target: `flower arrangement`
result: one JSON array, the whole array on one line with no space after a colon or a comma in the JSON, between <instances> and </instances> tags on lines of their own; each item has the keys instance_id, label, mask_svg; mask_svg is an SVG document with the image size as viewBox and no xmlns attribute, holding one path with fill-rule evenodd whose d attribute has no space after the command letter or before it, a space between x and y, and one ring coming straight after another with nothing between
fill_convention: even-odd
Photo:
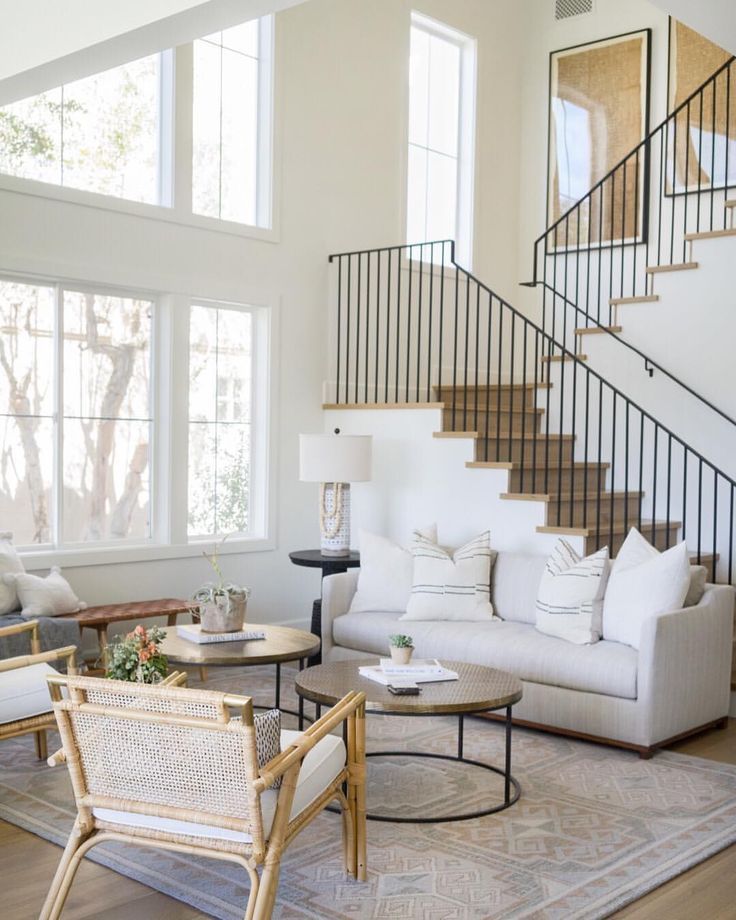
<instances>
[{"instance_id":1,"label":"flower arrangement","mask_svg":"<svg viewBox=\"0 0 736 920\"><path fill-rule=\"evenodd\" d=\"M105 677L113 679L145 683L157 683L166 676L168 668L167 657L160 652L160 644L166 635L166 631L156 625L148 629L139 624L134 630L123 637L119 637L112 645L110 651L110 663Z\"/></svg>"},{"instance_id":2,"label":"flower arrangement","mask_svg":"<svg viewBox=\"0 0 736 920\"><path fill-rule=\"evenodd\" d=\"M203 631L216 633L238 631L243 627L247 602L250 595L250 589L225 581L218 557L218 548L225 542L226 536L213 550L212 554L202 553L218 577L218 581L205 582L193 595L192 599L198 609L192 613L199 615Z\"/></svg>"}]
</instances>

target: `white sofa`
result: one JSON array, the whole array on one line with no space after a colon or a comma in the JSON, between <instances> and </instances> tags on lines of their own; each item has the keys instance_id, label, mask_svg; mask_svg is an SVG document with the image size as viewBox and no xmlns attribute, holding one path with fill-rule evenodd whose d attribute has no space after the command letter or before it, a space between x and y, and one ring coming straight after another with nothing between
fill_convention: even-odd
<instances>
[{"instance_id":1,"label":"white sofa","mask_svg":"<svg viewBox=\"0 0 736 920\"><path fill-rule=\"evenodd\" d=\"M734 588L708 584L699 604L648 619L642 630L640 649L605 640L589 645L577 645L539 633L534 627L536 593L547 557L499 552L492 574L492 601L499 620L480 622L421 621L399 622L400 613L376 612L348 613L358 578L357 570L325 578L323 586L322 619L322 661L386 655L388 634L405 631L413 637L417 656L471 662L509 671L523 680L524 698L513 708L514 721L634 749L646 757L666 742L717 724L724 725L729 709L734 607Z\"/></svg>"}]
</instances>

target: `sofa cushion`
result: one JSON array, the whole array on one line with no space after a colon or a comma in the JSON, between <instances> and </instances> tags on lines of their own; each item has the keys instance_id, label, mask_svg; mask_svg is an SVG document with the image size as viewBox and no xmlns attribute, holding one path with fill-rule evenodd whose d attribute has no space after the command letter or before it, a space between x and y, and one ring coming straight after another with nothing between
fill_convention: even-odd
<instances>
[{"instance_id":1,"label":"sofa cushion","mask_svg":"<svg viewBox=\"0 0 736 920\"><path fill-rule=\"evenodd\" d=\"M329 735L320 740L304 759L300 772L290 815L292 819L305 810L327 787L340 773L346 762L346 749L341 737ZM104 808L95 808L92 813L99 819L110 823L163 831L193 837L213 838L248 843L252 839L250 835L242 832L167 818L132 813ZM261 797L264 836L268 837L275 814L278 792L270 788ZM301 734L297 731L281 730L281 746L284 751Z\"/></svg>"},{"instance_id":2,"label":"sofa cushion","mask_svg":"<svg viewBox=\"0 0 736 920\"><path fill-rule=\"evenodd\" d=\"M608 572L608 546L583 559L564 539L559 539L549 558L538 590L536 627L540 632L578 644L590 644L598 641L601 635L603 599Z\"/></svg>"},{"instance_id":3,"label":"sofa cushion","mask_svg":"<svg viewBox=\"0 0 736 920\"><path fill-rule=\"evenodd\" d=\"M400 619L415 621L437 620L472 621L493 618L493 610L490 600L490 576L493 559L490 547L490 533L485 531L452 553L415 531L412 551L414 559L412 590L406 611Z\"/></svg>"},{"instance_id":4,"label":"sofa cushion","mask_svg":"<svg viewBox=\"0 0 736 920\"><path fill-rule=\"evenodd\" d=\"M52 704L46 679L46 675L59 673L49 665L42 662L6 671L0 672L0 724L3 724L47 713L52 711Z\"/></svg>"},{"instance_id":5,"label":"sofa cushion","mask_svg":"<svg viewBox=\"0 0 736 920\"><path fill-rule=\"evenodd\" d=\"M496 616L504 620L532 624L536 623L536 604L538 588L546 567L547 557L542 555L533 555L522 553L500 552L492 571L492 581L491 598Z\"/></svg>"},{"instance_id":6,"label":"sofa cushion","mask_svg":"<svg viewBox=\"0 0 736 920\"><path fill-rule=\"evenodd\" d=\"M416 656L468 662L509 671L523 680L628 699L636 699L638 654L635 649L618 643L601 641L591 645L574 645L561 639L541 634L530 624L489 620L465 623L434 621L417 621L411 624ZM388 647L388 636L398 630L398 613L376 613L369 616L348 613L335 619L333 625L333 638L338 645L380 656L385 654Z\"/></svg>"}]
</instances>

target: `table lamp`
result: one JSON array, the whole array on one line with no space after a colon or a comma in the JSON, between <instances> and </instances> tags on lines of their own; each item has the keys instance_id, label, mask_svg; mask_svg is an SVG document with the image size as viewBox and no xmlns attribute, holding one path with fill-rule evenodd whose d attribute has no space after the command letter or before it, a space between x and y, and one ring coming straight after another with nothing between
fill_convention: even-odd
<instances>
[{"instance_id":1,"label":"table lamp","mask_svg":"<svg viewBox=\"0 0 736 920\"><path fill-rule=\"evenodd\" d=\"M300 481L320 482L320 525L322 554L328 556L346 556L350 554L350 483L371 480L372 436L342 435L338 429L332 434L300 434Z\"/></svg>"}]
</instances>

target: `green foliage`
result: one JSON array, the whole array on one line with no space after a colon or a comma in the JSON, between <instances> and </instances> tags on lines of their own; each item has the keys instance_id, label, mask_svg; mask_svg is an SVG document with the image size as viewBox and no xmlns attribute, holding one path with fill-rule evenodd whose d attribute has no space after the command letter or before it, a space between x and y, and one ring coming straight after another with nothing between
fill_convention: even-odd
<instances>
[{"instance_id":1,"label":"green foliage","mask_svg":"<svg viewBox=\"0 0 736 920\"><path fill-rule=\"evenodd\" d=\"M413 639L411 636L400 634L393 634L388 637L390 645L397 648L413 648Z\"/></svg>"},{"instance_id":2,"label":"green foliage","mask_svg":"<svg viewBox=\"0 0 736 920\"><path fill-rule=\"evenodd\" d=\"M157 683L167 675L168 665L166 656L162 654L159 647L160 643L166 636L166 631L155 625L147 630L140 624L124 637L120 637L110 646L110 665L106 673L107 678L134 682Z\"/></svg>"}]
</instances>

